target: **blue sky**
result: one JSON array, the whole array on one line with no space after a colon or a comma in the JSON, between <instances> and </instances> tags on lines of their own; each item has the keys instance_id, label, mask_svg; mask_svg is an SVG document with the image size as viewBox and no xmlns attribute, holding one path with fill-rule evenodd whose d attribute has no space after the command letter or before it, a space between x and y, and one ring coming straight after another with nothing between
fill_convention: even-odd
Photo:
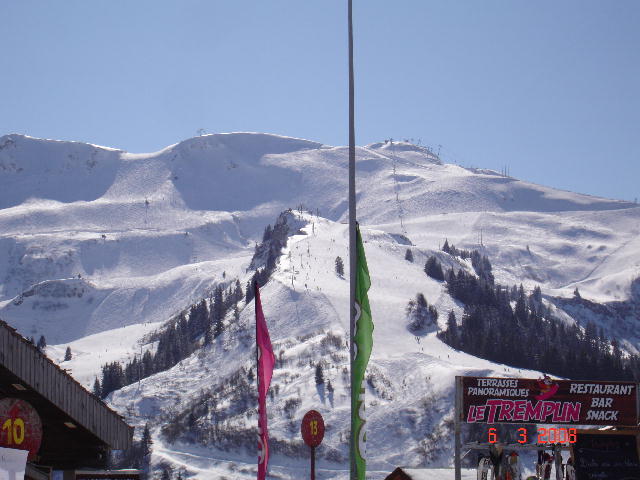
<instances>
[{"instance_id":1,"label":"blue sky","mask_svg":"<svg viewBox=\"0 0 640 480\"><path fill-rule=\"evenodd\" d=\"M440 150L444 161L499 170L505 164L517 178L579 192L631 200L640 194L640 1L421 0L408 1L354 0L356 79L356 141L361 145L389 138L419 141ZM196 1L67 0L60 2L22 0L18 2L0 2L2 65L0 76L0 134L16 132L39 137L85 141L137 152L151 152L197 134L199 128L207 132L258 131L306 138L332 145L348 144L347 102L346 0Z\"/></svg>"}]
</instances>

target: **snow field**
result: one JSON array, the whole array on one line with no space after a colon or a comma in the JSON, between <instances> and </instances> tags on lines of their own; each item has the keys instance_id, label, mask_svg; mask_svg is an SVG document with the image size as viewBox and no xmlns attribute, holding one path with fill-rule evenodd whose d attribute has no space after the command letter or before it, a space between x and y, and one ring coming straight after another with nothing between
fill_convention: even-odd
<instances>
[{"instance_id":1,"label":"snow field","mask_svg":"<svg viewBox=\"0 0 640 480\"><path fill-rule=\"evenodd\" d=\"M52 345L47 352L89 388L103 363L128 360L153 344L144 343L146 334L210 293L217 283L239 278L243 289L252 272L246 272L256 242L281 211L303 205L314 213L298 214L308 226L290 239L272 279L263 289L263 304L276 355L286 360L274 373L272 384L280 389L269 402L271 438L291 443L299 442L299 420L310 407L321 411L330 427L323 442L335 461L319 458L323 478L345 478L346 432L349 421L348 378L341 373L348 365L348 349L322 346L329 333L346 341L348 328L348 266L347 215L347 149L273 135L242 133L208 135L191 139L150 154L133 154L91 145L35 139L18 135L0 136L0 316L28 336L44 334ZM369 294L375 328L366 397L369 466L372 478L383 478L398 465L451 466L453 379L457 374L536 377L540 374L494 364L451 349L436 338L434 331L418 339L406 329L405 307L419 291L438 309L440 329L452 309L460 321L463 308L448 296L442 283L427 277L422 270L427 257L435 254L446 267L471 269L469 262L453 259L438 250L446 237L459 248L478 249L489 257L497 282L506 285L523 283L528 290L540 284L544 294L570 297L577 286L583 297L599 302L632 298L631 280L640 276L640 208L633 204L555 190L486 171L443 164L425 149L404 143L358 146L358 210L372 282ZM181 412L199 395L227 382L231 375L253 366L253 305L248 304L237 323L227 316L225 332L208 347L200 350L171 369L112 393L108 400L134 426L152 425L155 445L154 465L164 461L187 468L196 478L242 478L255 476L255 455L250 449L229 452L194 444L167 444L159 434L161 425ZM306 459L287 457L274 450L271 470L281 478L298 478L305 472ZM254 429L256 416L249 409L229 419L228 428ZM624 336L628 350L638 347L640 340L629 333L633 318L607 332ZM333 394L314 383L315 364L323 363L325 380L332 382ZM429 469L423 478L453 478L452 469ZM345 279L335 275L335 257L345 261ZM283 406L294 399L300 401L289 420ZM69 362L61 362L67 344L75 357ZM414 264L404 260L405 249L412 248ZM558 309L567 322L576 321Z\"/></svg>"}]
</instances>

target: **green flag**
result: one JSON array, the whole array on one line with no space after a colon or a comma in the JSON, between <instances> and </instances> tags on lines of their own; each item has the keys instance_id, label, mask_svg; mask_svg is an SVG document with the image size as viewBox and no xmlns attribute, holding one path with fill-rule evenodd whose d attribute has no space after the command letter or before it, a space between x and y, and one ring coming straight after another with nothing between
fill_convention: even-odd
<instances>
[{"instance_id":1,"label":"green flag","mask_svg":"<svg viewBox=\"0 0 640 480\"><path fill-rule=\"evenodd\" d=\"M355 457L356 479L365 480L366 467L365 396L364 380L366 368L371 354L373 342L373 325L367 293L371 283L359 227L356 223L356 264L355 323L354 340L355 358L352 367L352 383L351 387L352 403L351 440Z\"/></svg>"}]
</instances>

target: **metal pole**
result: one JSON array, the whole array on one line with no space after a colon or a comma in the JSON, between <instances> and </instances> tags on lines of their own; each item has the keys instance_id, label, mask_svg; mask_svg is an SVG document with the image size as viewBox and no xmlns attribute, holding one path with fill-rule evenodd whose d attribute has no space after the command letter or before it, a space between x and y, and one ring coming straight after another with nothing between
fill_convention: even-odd
<instances>
[{"instance_id":1,"label":"metal pole","mask_svg":"<svg viewBox=\"0 0 640 480\"><path fill-rule=\"evenodd\" d=\"M358 385L353 385L353 366L355 358L354 344L355 324L355 315L356 311L354 307L355 301L356 279L356 212L355 189L355 136L354 113L354 82L353 49L352 4L352 0L348 0L348 33L349 51L348 55L349 67L349 183L348 195L349 205L349 237L350 293L349 313L350 317L350 335L351 411L350 456L350 480L356 480L355 459L355 440L354 416L355 412L353 402L354 389L359 389Z\"/></svg>"},{"instance_id":2,"label":"metal pole","mask_svg":"<svg viewBox=\"0 0 640 480\"><path fill-rule=\"evenodd\" d=\"M256 297L259 292L259 287L257 279L253 284L254 292L254 309L255 331L255 336L256 358L256 380L258 392L259 394L260 382L260 372L259 368L260 364L259 360L258 341L257 343L258 335L258 326L257 322L258 306L258 300Z\"/></svg>"},{"instance_id":3,"label":"metal pole","mask_svg":"<svg viewBox=\"0 0 640 480\"><path fill-rule=\"evenodd\" d=\"M455 445L454 467L455 469L455 480L461 480L461 424L460 420L462 405L461 406L462 384L462 377L456 375L455 380L455 414L454 418L455 438L454 437Z\"/></svg>"},{"instance_id":4,"label":"metal pole","mask_svg":"<svg viewBox=\"0 0 640 480\"><path fill-rule=\"evenodd\" d=\"M313 480L315 480L315 447L311 447L311 475L310 479Z\"/></svg>"},{"instance_id":5,"label":"metal pole","mask_svg":"<svg viewBox=\"0 0 640 480\"><path fill-rule=\"evenodd\" d=\"M258 345L258 326L257 321L259 294L259 285L257 280L253 282L254 294L254 310L255 332L256 365L256 379L258 399L258 433L261 438L260 411L260 404L259 400L260 390L260 353Z\"/></svg>"}]
</instances>

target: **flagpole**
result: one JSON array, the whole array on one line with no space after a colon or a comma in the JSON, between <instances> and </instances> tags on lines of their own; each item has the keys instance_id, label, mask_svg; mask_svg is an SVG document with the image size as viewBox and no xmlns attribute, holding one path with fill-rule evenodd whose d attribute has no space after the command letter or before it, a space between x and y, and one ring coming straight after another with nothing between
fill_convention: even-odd
<instances>
[{"instance_id":1,"label":"flagpole","mask_svg":"<svg viewBox=\"0 0 640 480\"><path fill-rule=\"evenodd\" d=\"M257 298L254 302L254 311L256 347L256 380L258 392L260 387L260 367L258 347L258 323L257 319L258 313L258 303ZM259 292L258 287L258 283L256 279L253 284L254 292L254 299L256 292Z\"/></svg>"},{"instance_id":2,"label":"flagpole","mask_svg":"<svg viewBox=\"0 0 640 480\"><path fill-rule=\"evenodd\" d=\"M359 386L353 386L354 372L353 366L355 358L354 344L355 324L355 318L356 312L354 307L355 303L356 283L356 211L355 188L355 136L354 113L354 78L353 53L352 0L348 1L349 78L349 190L348 194L349 206L349 252L350 300L349 307L350 329L350 351L351 391ZM353 401L351 401L351 424L350 447L350 480L356 480L355 457L355 451L354 420Z\"/></svg>"},{"instance_id":3,"label":"flagpole","mask_svg":"<svg viewBox=\"0 0 640 480\"><path fill-rule=\"evenodd\" d=\"M259 356L258 333L258 323L259 293L259 289L258 282L256 279L253 284L254 292L254 309L255 331L255 335L256 341L255 345L256 353L256 379L258 399L260 395L260 365ZM258 427L259 435L261 435L260 416L260 405L258 405Z\"/></svg>"}]
</instances>

